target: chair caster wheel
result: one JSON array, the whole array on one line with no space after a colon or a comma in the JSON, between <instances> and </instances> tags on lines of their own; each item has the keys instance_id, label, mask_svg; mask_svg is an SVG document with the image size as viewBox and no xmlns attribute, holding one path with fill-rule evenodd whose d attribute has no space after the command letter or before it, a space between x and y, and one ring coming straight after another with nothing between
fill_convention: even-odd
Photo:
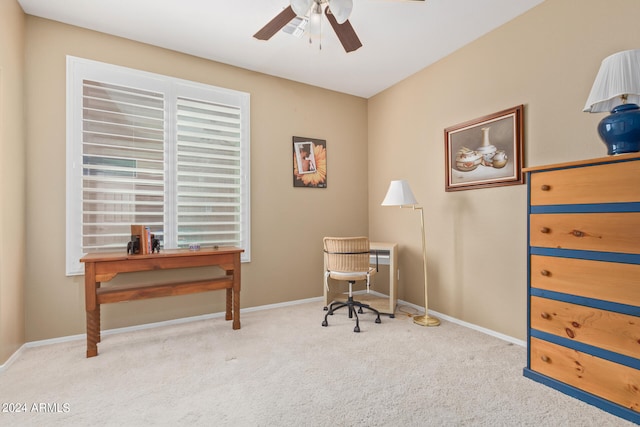
<instances>
[{"instance_id":1,"label":"chair caster wheel","mask_svg":"<svg viewBox=\"0 0 640 427\"><path fill-rule=\"evenodd\" d=\"M381 323L381 319L379 318L378 317L375 321L375 323L380 324Z\"/></svg>"},{"instance_id":2,"label":"chair caster wheel","mask_svg":"<svg viewBox=\"0 0 640 427\"><path fill-rule=\"evenodd\" d=\"M360 333L360 329L359 326L355 326L354 328L354 332L358 333L359 331Z\"/></svg>"},{"instance_id":3,"label":"chair caster wheel","mask_svg":"<svg viewBox=\"0 0 640 427\"><path fill-rule=\"evenodd\" d=\"M323 309L324 311L328 311L328 307L326 305Z\"/></svg>"},{"instance_id":4,"label":"chair caster wheel","mask_svg":"<svg viewBox=\"0 0 640 427\"><path fill-rule=\"evenodd\" d=\"M362 314L364 313L362 308L361 306L358 310L358 314Z\"/></svg>"},{"instance_id":5,"label":"chair caster wheel","mask_svg":"<svg viewBox=\"0 0 640 427\"><path fill-rule=\"evenodd\" d=\"M388 316L391 318L395 318L395 314L392 314Z\"/></svg>"},{"instance_id":6,"label":"chair caster wheel","mask_svg":"<svg viewBox=\"0 0 640 427\"><path fill-rule=\"evenodd\" d=\"M323 328L324 327L327 327L328 325L328 323L325 319L322 323Z\"/></svg>"}]
</instances>

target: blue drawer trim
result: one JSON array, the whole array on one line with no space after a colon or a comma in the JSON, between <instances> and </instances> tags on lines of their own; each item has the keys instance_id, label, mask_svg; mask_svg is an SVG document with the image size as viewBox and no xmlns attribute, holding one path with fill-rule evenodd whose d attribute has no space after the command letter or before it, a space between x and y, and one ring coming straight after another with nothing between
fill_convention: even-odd
<instances>
[{"instance_id":1,"label":"blue drawer trim","mask_svg":"<svg viewBox=\"0 0 640 427\"><path fill-rule=\"evenodd\" d=\"M588 260L614 262L630 264L640 264L640 254L633 254L609 252L603 252L580 250L539 247L529 247L529 253L533 255L541 255Z\"/></svg>"},{"instance_id":2,"label":"blue drawer trim","mask_svg":"<svg viewBox=\"0 0 640 427\"><path fill-rule=\"evenodd\" d=\"M528 368L524 368L523 375L528 378L559 391L570 396L578 399L619 417L640 425L640 413L634 411L614 403L571 386L536 372Z\"/></svg>"},{"instance_id":3,"label":"blue drawer trim","mask_svg":"<svg viewBox=\"0 0 640 427\"><path fill-rule=\"evenodd\" d=\"M613 203L591 204L552 205L538 205L530 207L530 213L534 214L555 213L600 213L623 212L640 212L640 202L630 202L628 203Z\"/></svg>"},{"instance_id":4,"label":"blue drawer trim","mask_svg":"<svg viewBox=\"0 0 640 427\"><path fill-rule=\"evenodd\" d=\"M572 349L613 362L639 370L640 370L640 359L635 358L610 351L601 348L586 344L570 339L533 329L531 331L531 337L537 338L565 347Z\"/></svg>"},{"instance_id":5,"label":"blue drawer trim","mask_svg":"<svg viewBox=\"0 0 640 427\"><path fill-rule=\"evenodd\" d=\"M640 317L640 306L636 306L613 302L595 299L569 294L561 293L553 291L536 288L530 288L530 295L552 299L569 303L576 304L629 315Z\"/></svg>"}]
</instances>

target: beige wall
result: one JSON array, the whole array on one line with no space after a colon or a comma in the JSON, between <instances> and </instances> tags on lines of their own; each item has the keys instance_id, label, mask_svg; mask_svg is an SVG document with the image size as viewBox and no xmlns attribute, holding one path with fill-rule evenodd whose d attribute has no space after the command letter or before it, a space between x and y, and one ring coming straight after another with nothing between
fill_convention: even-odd
<instances>
[{"instance_id":1,"label":"beige wall","mask_svg":"<svg viewBox=\"0 0 640 427\"><path fill-rule=\"evenodd\" d=\"M248 92L251 96L251 164L252 262L243 265L241 307L249 307L320 296L322 292L322 263L321 240L324 235L351 233L366 234L368 229L367 206L367 123L366 100L252 72L107 35L29 16L26 25L27 35L26 44L28 135L28 263L26 283L26 341L84 333L84 306L83 277L66 277L64 272L65 210L65 55L72 55ZM220 311L224 311L224 292L210 293L109 305L102 308L102 325L105 329ZM327 140L328 189L292 188L292 139L293 135Z\"/></svg>"},{"instance_id":2,"label":"beige wall","mask_svg":"<svg viewBox=\"0 0 640 427\"><path fill-rule=\"evenodd\" d=\"M420 229L418 214L408 210L379 207L391 179L408 179L418 199L425 208L430 309L522 340L526 337L526 185L445 193L444 188L444 128L521 104L525 105L525 165L529 166L606 156L606 149L597 136L596 124L604 115L581 113L602 59L615 52L639 47L640 33L637 18L640 14L640 3L636 0L548 0L536 8L369 100L369 211L371 239L400 242L400 297L423 306Z\"/></svg>"},{"instance_id":3,"label":"beige wall","mask_svg":"<svg viewBox=\"0 0 640 427\"><path fill-rule=\"evenodd\" d=\"M16 0L0 0L0 365L24 343L24 295L23 291L25 260L25 139L23 100L24 51L24 27L25 17Z\"/></svg>"}]
</instances>

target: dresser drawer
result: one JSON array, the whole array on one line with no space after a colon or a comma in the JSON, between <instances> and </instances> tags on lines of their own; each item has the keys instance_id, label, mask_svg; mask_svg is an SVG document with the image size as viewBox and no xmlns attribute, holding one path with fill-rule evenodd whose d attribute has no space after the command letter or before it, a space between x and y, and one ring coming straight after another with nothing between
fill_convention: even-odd
<instances>
[{"instance_id":1,"label":"dresser drawer","mask_svg":"<svg viewBox=\"0 0 640 427\"><path fill-rule=\"evenodd\" d=\"M532 205L581 204L627 202L640 202L640 162L635 161L612 164L606 164L535 173L530 175L530 199Z\"/></svg>"},{"instance_id":2,"label":"dresser drawer","mask_svg":"<svg viewBox=\"0 0 640 427\"><path fill-rule=\"evenodd\" d=\"M532 255L530 259L530 281L531 287L541 289L635 306L640 306L640 265L566 258L536 255Z\"/></svg>"},{"instance_id":3,"label":"dresser drawer","mask_svg":"<svg viewBox=\"0 0 640 427\"><path fill-rule=\"evenodd\" d=\"M612 252L629 253L640 254L640 212L628 212L624 213L590 213L568 214L530 214L530 246L571 249Z\"/></svg>"},{"instance_id":4,"label":"dresser drawer","mask_svg":"<svg viewBox=\"0 0 640 427\"><path fill-rule=\"evenodd\" d=\"M635 369L586 354L541 340L532 337L530 349L530 368L535 371L547 376L553 378L637 412L640 412L640 371Z\"/></svg>"},{"instance_id":5,"label":"dresser drawer","mask_svg":"<svg viewBox=\"0 0 640 427\"><path fill-rule=\"evenodd\" d=\"M530 314L531 328L552 334L635 358L640 358L640 318L634 316L612 312L595 308L538 297L531 297L531 305Z\"/></svg>"}]
</instances>

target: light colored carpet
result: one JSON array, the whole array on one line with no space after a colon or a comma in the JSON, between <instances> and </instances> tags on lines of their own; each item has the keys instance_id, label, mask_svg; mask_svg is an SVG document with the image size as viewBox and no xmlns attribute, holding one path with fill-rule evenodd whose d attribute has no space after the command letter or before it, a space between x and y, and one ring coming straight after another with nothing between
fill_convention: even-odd
<instances>
[{"instance_id":1,"label":"light colored carpet","mask_svg":"<svg viewBox=\"0 0 640 427\"><path fill-rule=\"evenodd\" d=\"M0 413L0 426L141 426L145 425L200 426L628 426L633 424L521 376L526 360L526 349L446 321L436 328L417 327L406 315L382 319L382 324L373 324L373 315L362 315L360 334L353 333L353 323L342 311L329 318L329 328L320 327L324 313L320 301L242 314L242 330L232 331L231 323L218 318L106 336L99 346L99 356L86 360L84 340L28 348L0 376L0 402L26 403L27 413ZM46 403L55 413L32 412L33 404Z\"/></svg>"}]
</instances>

